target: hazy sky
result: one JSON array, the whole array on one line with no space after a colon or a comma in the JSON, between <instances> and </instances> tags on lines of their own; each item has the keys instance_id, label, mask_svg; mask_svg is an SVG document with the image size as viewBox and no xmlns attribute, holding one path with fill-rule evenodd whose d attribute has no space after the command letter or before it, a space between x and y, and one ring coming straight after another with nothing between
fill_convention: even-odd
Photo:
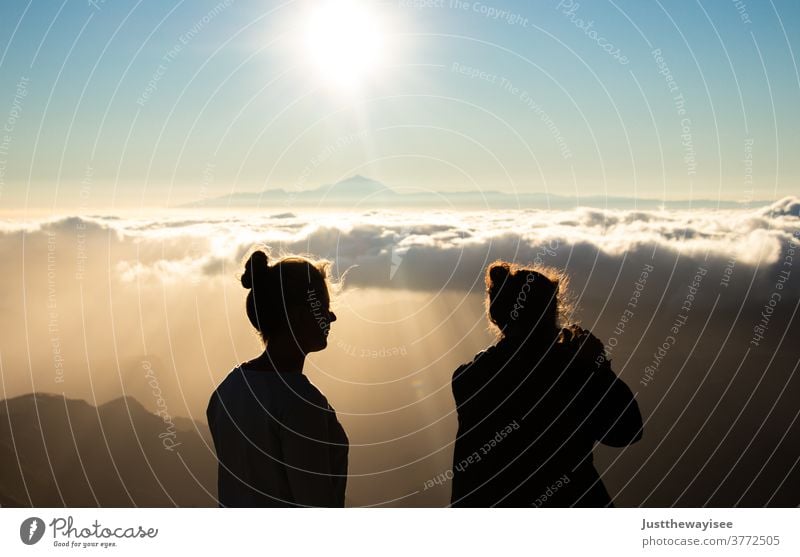
<instances>
[{"instance_id":1,"label":"hazy sky","mask_svg":"<svg viewBox=\"0 0 800 557\"><path fill-rule=\"evenodd\" d=\"M742 7L731 1L593 1L477 2L396 0L368 2L367 34L357 20L326 16L317 22L322 52L330 54L355 37L355 57L376 53L357 90L341 91L308 61L307 35L322 2L81 0L56 2L14 0L0 3L0 182L0 210L43 208L154 207L237 191L310 187L360 173L390 185L440 190L542 191L675 198L775 199L796 192L800 86L796 62L800 6L796 0L751 1Z\"/></svg>"}]
</instances>

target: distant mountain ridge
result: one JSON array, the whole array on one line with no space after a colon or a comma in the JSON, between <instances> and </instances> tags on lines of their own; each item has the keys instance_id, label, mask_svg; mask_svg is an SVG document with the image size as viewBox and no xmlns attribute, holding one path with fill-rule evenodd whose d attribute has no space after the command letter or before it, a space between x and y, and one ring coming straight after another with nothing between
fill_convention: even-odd
<instances>
[{"instance_id":1,"label":"distant mountain ridge","mask_svg":"<svg viewBox=\"0 0 800 557\"><path fill-rule=\"evenodd\" d=\"M84 401L51 394L37 393L0 401L0 506L68 507L185 507L216 506L216 458L208 429L205 424L187 419L174 419L174 429L169 430L161 417L148 411L133 397L121 397L96 407ZM177 445L170 451L162 440L172 432Z\"/></svg>"},{"instance_id":2,"label":"distant mountain ridge","mask_svg":"<svg viewBox=\"0 0 800 557\"><path fill-rule=\"evenodd\" d=\"M710 199L676 200L666 200L617 196L576 196L539 192L512 194L494 190L442 192L436 191L422 191L404 192L395 190L376 180L360 175L355 175L332 184L324 184L312 189L289 190L281 188L267 189L260 192L238 192L179 205L174 208L231 207L249 207L270 209L313 208L327 208L368 209L379 208L496 209L568 209L578 207L655 210L663 208L670 209L707 208L731 209L766 205L770 201L751 201L746 204L742 202Z\"/></svg>"}]
</instances>

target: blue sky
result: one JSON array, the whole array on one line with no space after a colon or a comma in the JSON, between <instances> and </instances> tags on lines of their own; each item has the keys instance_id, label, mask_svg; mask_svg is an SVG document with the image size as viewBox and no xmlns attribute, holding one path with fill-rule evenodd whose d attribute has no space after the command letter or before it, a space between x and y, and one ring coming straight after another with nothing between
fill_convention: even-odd
<instances>
[{"instance_id":1,"label":"blue sky","mask_svg":"<svg viewBox=\"0 0 800 557\"><path fill-rule=\"evenodd\" d=\"M382 20L388 53L356 95L332 91L307 64L300 44L315 3L250 1L41 1L0 3L0 125L7 126L0 143L0 208L161 206L206 196L273 187L304 188L362 173L392 186L441 190L491 190L678 198L773 199L797 192L800 83L797 69L800 4L793 0L738 3L727 1L450 2L366 2ZM674 80L672 93L668 88L665 67ZM652 51L661 49L661 66Z\"/></svg>"}]
</instances>

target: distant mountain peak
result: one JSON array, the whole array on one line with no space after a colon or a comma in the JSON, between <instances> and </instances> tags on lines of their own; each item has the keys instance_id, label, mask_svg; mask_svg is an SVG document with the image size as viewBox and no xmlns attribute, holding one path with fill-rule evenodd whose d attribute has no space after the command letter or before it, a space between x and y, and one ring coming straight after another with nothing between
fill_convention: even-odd
<instances>
[{"instance_id":1,"label":"distant mountain peak","mask_svg":"<svg viewBox=\"0 0 800 557\"><path fill-rule=\"evenodd\" d=\"M126 407L134 411L141 411L148 412L140 402L139 400L129 395L124 395L111 400L101 405L100 408L111 409Z\"/></svg>"},{"instance_id":2,"label":"distant mountain peak","mask_svg":"<svg viewBox=\"0 0 800 557\"><path fill-rule=\"evenodd\" d=\"M377 193L395 193L389 187L378 181L356 173L355 175L332 184L323 185L317 190L323 191L329 194L342 195L367 195Z\"/></svg>"},{"instance_id":3,"label":"distant mountain peak","mask_svg":"<svg viewBox=\"0 0 800 557\"><path fill-rule=\"evenodd\" d=\"M363 175L359 174L354 174L354 175L339 182L349 181L347 182L359 182L357 181L366 182L376 182L376 181Z\"/></svg>"}]
</instances>

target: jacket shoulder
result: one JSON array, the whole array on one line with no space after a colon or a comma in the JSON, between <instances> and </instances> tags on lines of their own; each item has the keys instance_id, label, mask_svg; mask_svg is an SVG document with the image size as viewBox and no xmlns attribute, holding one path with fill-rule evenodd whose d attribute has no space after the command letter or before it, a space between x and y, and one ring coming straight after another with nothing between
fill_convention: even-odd
<instances>
[{"instance_id":1,"label":"jacket shoulder","mask_svg":"<svg viewBox=\"0 0 800 557\"><path fill-rule=\"evenodd\" d=\"M468 371L473 368L481 366L492 354L494 347L490 347L477 353L472 360L459 366L455 371L452 378L454 380Z\"/></svg>"}]
</instances>

